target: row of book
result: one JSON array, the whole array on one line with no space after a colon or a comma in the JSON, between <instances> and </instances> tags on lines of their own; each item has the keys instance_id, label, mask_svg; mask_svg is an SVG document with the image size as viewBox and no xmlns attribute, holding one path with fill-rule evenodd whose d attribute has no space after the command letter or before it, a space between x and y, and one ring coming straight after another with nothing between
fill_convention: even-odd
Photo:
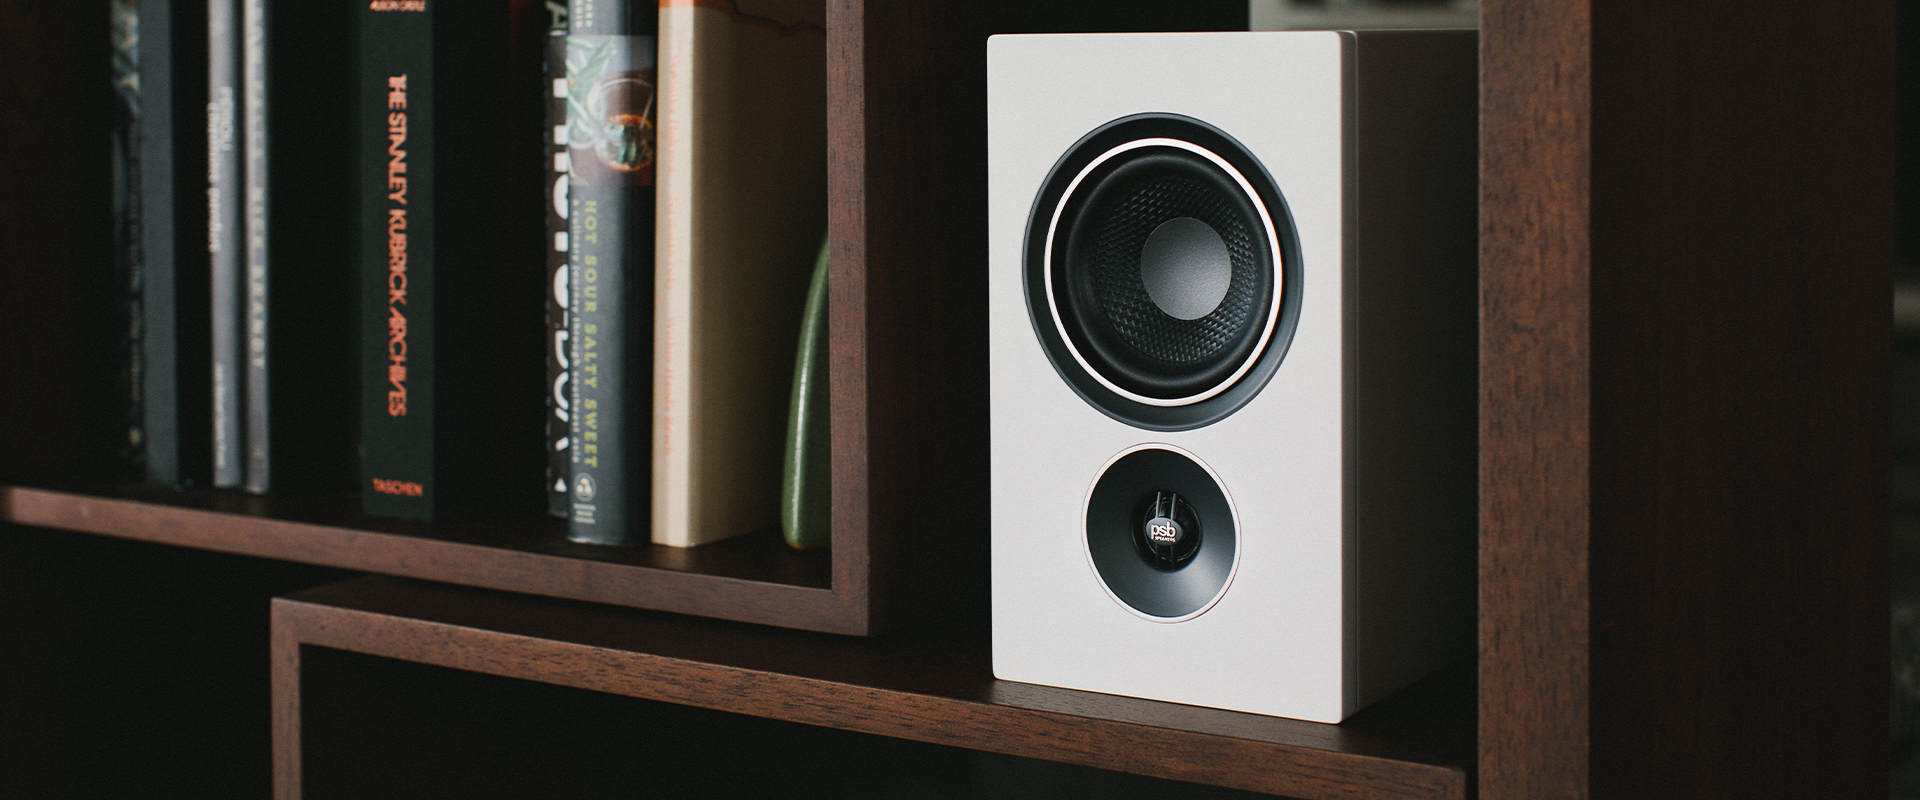
<instances>
[{"instance_id":1,"label":"row of book","mask_svg":"<svg viewBox=\"0 0 1920 800\"><path fill-rule=\"evenodd\" d=\"M428 519L537 510L568 518L569 538L592 543L692 545L779 526L796 547L826 543L824 3L819 0L664 0L660 3L392 0L321 4L282 0L115 0L117 280L127 289L127 462L154 484L298 493L357 491L368 514Z\"/></svg>"}]
</instances>

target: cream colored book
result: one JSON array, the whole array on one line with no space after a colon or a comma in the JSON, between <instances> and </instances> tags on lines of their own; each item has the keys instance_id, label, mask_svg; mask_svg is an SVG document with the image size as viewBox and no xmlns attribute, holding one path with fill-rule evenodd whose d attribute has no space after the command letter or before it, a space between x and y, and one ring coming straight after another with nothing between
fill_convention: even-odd
<instances>
[{"instance_id":1,"label":"cream colored book","mask_svg":"<svg viewBox=\"0 0 1920 800\"><path fill-rule=\"evenodd\" d=\"M660 126L658 136L652 467L652 542L688 547L778 525L782 451L794 350L810 272L825 226L825 53L823 0L661 0L659 11Z\"/></svg>"}]
</instances>

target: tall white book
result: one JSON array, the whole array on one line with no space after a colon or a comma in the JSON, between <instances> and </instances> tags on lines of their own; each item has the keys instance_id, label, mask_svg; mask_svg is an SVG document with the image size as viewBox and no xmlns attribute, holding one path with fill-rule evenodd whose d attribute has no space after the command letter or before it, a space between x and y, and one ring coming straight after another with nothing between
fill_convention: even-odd
<instances>
[{"instance_id":1,"label":"tall white book","mask_svg":"<svg viewBox=\"0 0 1920 800\"><path fill-rule=\"evenodd\" d=\"M658 134L652 468L652 539L655 544L690 546L777 526L782 447L797 334L812 265L825 229L825 49L823 0L662 0L659 11L661 125Z\"/></svg>"}]
</instances>

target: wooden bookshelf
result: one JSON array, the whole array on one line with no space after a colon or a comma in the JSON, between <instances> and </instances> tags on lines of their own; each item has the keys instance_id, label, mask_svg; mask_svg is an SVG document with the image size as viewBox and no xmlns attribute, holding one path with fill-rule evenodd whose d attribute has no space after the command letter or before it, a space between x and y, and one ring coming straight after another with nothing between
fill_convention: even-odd
<instances>
[{"instance_id":1,"label":"wooden bookshelf","mask_svg":"<svg viewBox=\"0 0 1920 800\"><path fill-rule=\"evenodd\" d=\"M273 767L284 798L329 756L301 743L314 710L366 683L330 681L310 695L302 669L325 653L363 653L375 673L417 664L710 711L720 729L752 718L962 751L1020 756L1092 774L1122 772L1172 778L1178 785L1310 797L1870 797L1886 790L1888 291L1892 233L1894 3L1765 3L1729 12L1706 2L1540 4L1482 0L1480 634L1477 659L1335 727L996 682L986 668L984 325L984 34L1012 30L1216 27L1171 4L885 3L833 0L828 7L833 549L795 554L764 534L705 549L601 551L562 542L558 523L536 515L416 525L362 517L352 497L160 491L115 485L102 456L113 448L105 162L105 4L0 4L0 384L0 535L7 553L4 615L34 684L0 689L0 707L41 709L56 725L7 714L0 743L33 757L26 793L86 793L120 770L159 794L258 794ZM216 758L168 745L184 731L258 746ZM250 681L234 665L272 663L274 682ZM392 575L335 582L341 570Z\"/></svg>"}]
</instances>

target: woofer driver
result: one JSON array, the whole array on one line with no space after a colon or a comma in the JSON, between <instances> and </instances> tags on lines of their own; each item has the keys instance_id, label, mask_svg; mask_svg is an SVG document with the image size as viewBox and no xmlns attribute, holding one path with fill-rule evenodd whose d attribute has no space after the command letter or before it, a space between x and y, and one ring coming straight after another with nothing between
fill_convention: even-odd
<instances>
[{"instance_id":1,"label":"woofer driver","mask_svg":"<svg viewBox=\"0 0 1920 800\"><path fill-rule=\"evenodd\" d=\"M1059 374L1086 401L1115 419L1152 430L1184 430L1215 422L1246 403L1266 384L1283 358L1297 322L1302 282L1297 235L1281 194L1263 165L1232 137L1198 119L1170 114L1139 114L1115 120L1093 130L1066 151L1043 182L1029 218L1024 263L1029 312L1043 348Z\"/></svg>"}]
</instances>

